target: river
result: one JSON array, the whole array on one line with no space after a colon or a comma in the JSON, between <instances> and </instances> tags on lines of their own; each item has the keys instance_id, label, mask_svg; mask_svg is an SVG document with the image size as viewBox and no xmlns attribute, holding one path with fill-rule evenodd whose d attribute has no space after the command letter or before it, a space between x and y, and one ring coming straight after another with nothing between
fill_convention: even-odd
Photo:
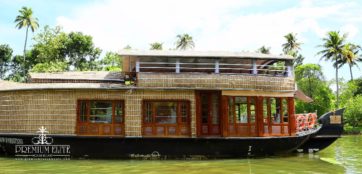
<instances>
[{"instance_id":1,"label":"river","mask_svg":"<svg viewBox=\"0 0 362 174\"><path fill-rule=\"evenodd\" d=\"M283 157L273 157L257 159L212 160L157 160L153 161L131 160L80 160L58 161L22 161L11 158L0 158L0 173L8 174L23 173L31 174L54 173L123 173L134 173L159 174L163 173L178 174L192 174L196 173L215 174L223 173L228 174L236 173L255 174L262 174L266 173L273 174L285 173L292 174L303 174L316 173L320 174L324 173L328 174L333 173L362 174L362 136L344 136L328 148L316 154L299 154Z\"/></svg>"}]
</instances>

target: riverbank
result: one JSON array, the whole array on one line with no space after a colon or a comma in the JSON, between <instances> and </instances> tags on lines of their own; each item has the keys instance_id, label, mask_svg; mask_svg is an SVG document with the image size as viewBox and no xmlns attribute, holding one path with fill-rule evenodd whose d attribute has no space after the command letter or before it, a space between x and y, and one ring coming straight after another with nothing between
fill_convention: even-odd
<instances>
[{"instance_id":1,"label":"riverbank","mask_svg":"<svg viewBox=\"0 0 362 174\"><path fill-rule=\"evenodd\" d=\"M343 134L346 135L361 135L362 133L362 126L356 127L354 127L346 125L344 126L344 130Z\"/></svg>"}]
</instances>

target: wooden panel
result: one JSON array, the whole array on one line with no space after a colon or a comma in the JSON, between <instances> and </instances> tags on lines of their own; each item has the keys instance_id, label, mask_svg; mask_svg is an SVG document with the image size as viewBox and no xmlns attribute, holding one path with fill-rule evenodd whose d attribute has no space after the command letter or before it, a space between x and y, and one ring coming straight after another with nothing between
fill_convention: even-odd
<instances>
[{"instance_id":1,"label":"wooden panel","mask_svg":"<svg viewBox=\"0 0 362 174\"><path fill-rule=\"evenodd\" d=\"M223 113L222 109L222 105L220 93L219 91L198 91L196 95L197 111L197 128L198 136L220 136L222 132L221 129L222 129L223 117L221 116Z\"/></svg>"},{"instance_id":2,"label":"wooden panel","mask_svg":"<svg viewBox=\"0 0 362 174\"><path fill-rule=\"evenodd\" d=\"M290 97L289 99L288 97L288 107L289 111L288 109L289 117L289 135L295 135L296 131L296 124L295 111L294 98Z\"/></svg>"},{"instance_id":3,"label":"wooden panel","mask_svg":"<svg viewBox=\"0 0 362 174\"><path fill-rule=\"evenodd\" d=\"M232 90L230 91L222 91L222 95L225 96L250 96L254 97L257 96L274 97L292 97L294 96L294 92L274 92L262 91L258 91L252 90L254 91L242 90L244 91L236 90Z\"/></svg>"},{"instance_id":4,"label":"wooden panel","mask_svg":"<svg viewBox=\"0 0 362 174\"><path fill-rule=\"evenodd\" d=\"M258 136L263 136L264 134L264 128L263 123L264 125L263 116L263 97L256 97L256 120L257 130Z\"/></svg>"}]
</instances>

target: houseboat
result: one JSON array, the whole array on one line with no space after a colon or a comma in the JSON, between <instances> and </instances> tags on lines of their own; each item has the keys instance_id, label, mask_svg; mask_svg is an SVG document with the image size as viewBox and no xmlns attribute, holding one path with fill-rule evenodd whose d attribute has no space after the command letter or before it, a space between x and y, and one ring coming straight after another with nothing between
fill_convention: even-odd
<instances>
[{"instance_id":1,"label":"houseboat","mask_svg":"<svg viewBox=\"0 0 362 174\"><path fill-rule=\"evenodd\" d=\"M164 159L177 158L232 158L265 156L301 152L308 152L321 150L335 141L343 131L342 119L343 109L325 114L318 119L316 113L295 114L294 104L295 98L308 101L309 98L296 89L293 71L293 57L245 52L158 51L121 50L119 54L123 63L122 72L72 72L50 73L31 73L26 83L0 81L0 154L4 156L14 156L20 158L55 158L59 157L76 158L158 158Z\"/></svg>"}]
</instances>

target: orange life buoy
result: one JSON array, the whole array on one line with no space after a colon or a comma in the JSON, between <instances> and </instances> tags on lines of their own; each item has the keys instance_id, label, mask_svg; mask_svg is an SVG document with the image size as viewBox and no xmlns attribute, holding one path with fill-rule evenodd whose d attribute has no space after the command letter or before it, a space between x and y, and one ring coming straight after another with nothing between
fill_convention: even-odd
<instances>
[{"instance_id":1,"label":"orange life buoy","mask_svg":"<svg viewBox=\"0 0 362 174\"><path fill-rule=\"evenodd\" d=\"M297 126L297 131L302 131L305 127L305 118L303 114L296 114L296 126L297 124L296 128Z\"/></svg>"},{"instance_id":2,"label":"orange life buoy","mask_svg":"<svg viewBox=\"0 0 362 174\"><path fill-rule=\"evenodd\" d=\"M308 127L309 129L314 128L315 124L316 126L317 115L315 113L312 113L308 114L308 120L307 118L308 122Z\"/></svg>"}]
</instances>

